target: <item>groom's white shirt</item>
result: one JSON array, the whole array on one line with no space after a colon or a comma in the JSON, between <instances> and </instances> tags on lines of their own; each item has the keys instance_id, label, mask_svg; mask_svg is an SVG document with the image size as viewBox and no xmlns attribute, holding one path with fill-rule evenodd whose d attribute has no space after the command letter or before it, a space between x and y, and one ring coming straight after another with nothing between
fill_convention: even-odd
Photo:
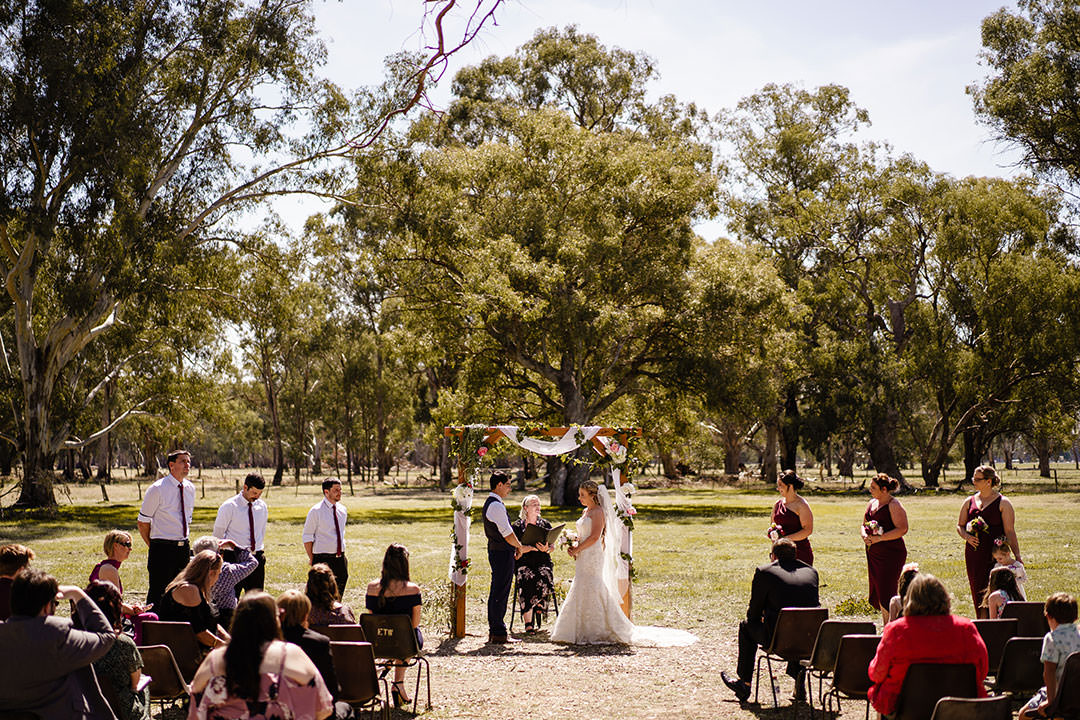
<instances>
[{"instance_id":1,"label":"groom's white shirt","mask_svg":"<svg viewBox=\"0 0 1080 720\"><path fill-rule=\"evenodd\" d=\"M507 509L500 496L494 492L490 492L488 498L494 498L495 502L489 504L485 513L485 518L496 525L500 533L504 537L513 534L513 530L510 524Z\"/></svg>"}]
</instances>

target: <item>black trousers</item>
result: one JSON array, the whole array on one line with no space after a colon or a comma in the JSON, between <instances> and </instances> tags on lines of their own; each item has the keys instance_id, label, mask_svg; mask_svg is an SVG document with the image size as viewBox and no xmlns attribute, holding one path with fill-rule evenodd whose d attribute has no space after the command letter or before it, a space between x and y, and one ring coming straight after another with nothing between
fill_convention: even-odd
<instances>
[{"instance_id":1,"label":"black trousers","mask_svg":"<svg viewBox=\"0 0 1080 720\"><path fill-rule=\"evenodd\" d=\"M488 557L491 568L491 581L487 606L489 630L489 634L493 636L507 636L507 629L505 623L505 617L511 589L515 566L515 553L513 548L509 546L505 549L488 546Z\"/></svg>"},{"instance_id":2,"label":"black trousers","mask_svg":"<svg viewBox=\"0 0 1080 720\"><path fill-rule=\"evenodd\" d=\"M187 539L181 542L152 539L148 549L147 566L149 577L149 588L146 600L148 604L157 602L163 594L165 588L187 565L191 557L190 545Z\"/></svg>"},{"instance_id":3,"label":"black trousers","mask_svg":"<svg viewBox=\"0 0 1080 720\"><path fill-rule=\"evenodd\" d=\"M767 647L771 640L771 631L762 623L751 623L744 620L739 623L738 638L737 674L739 679L748 683L752 682L755 661L758 646ZM787 674L797 679L801 672L801 665L797 660L788 663Z\"/></svg>"},{"instance_id":4,"label":"black trousers","mask_svg":"<svg viewBox=\"0 0 1080 720\"><path fill-rule=\"evenodd\" d=\"M330 553L313 553L313 564L319 563L323 563L329 566L335 577L340 597L344 597L346 585L349 578L347 557L344 554L340 556Z\"/></svg>"},{"instance_id":5,"label":"black trousers","mask_svg":"<svg viewBox=\"0 0 1080 720\"><path fill-rule=\"evenodd\" d=\"M235 594L238 599L244 590L264 590L266 560L264 551L260 550L253 553L258 561L258 565L255 570L235 586ZM222 552L223 558L226 562L235 563L237 560L235 551L230 551Z\"/></svg>"}]
</instances>

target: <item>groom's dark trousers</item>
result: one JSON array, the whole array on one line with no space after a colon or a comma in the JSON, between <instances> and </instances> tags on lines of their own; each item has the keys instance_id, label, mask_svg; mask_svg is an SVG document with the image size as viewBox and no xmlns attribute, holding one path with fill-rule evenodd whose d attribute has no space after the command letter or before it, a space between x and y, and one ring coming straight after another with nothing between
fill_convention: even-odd
<instances>
[{"instance_id":1,"label":"groom's dark trousers","mask_svg":"<svg viewBox=\"0 0 1080 720\"><path fill-rule=\"evenodd\" d=\"M508 632L505 622L505 618L515 567L515 553L513 548L506 543L507 550L488 546L488 557L491 568L491 582L487 606L489 627L489 634L493 636L505 636Z\"/></svg>"},{"instance_id":2,"label":"groom's dark trousers","mask_svg":"<svg viewBox=\"0 0 1080 720\"><path fill-rule=\"evenodd\" d=\"M494 493L486 499L482 513L485 532L488 542L488 557L491 570L491 581L487 606L489 629L489 634L493 637L505 637L508 633L505 623L505 616L515 568L515 548L506 541L495 523L488 519L488 508L496 503L498 513L506 513L505 507Z\"/></svg>"}]
</instances>

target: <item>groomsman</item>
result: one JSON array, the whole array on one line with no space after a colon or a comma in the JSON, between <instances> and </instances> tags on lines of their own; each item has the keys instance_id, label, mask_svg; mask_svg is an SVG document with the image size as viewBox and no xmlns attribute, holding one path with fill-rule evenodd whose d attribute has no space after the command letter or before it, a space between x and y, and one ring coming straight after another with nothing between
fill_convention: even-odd
<instances>
[{"instance_id":1,"label":"groomsman","mask_svg":"<svg viewBox=\"0 0 1080 720\"><path fill-rule=\"evenodd\" d=\"M148 604L156 602L162 594L166 586L187 564L190 558L189 532L195 498L195 487L187 478L191 465L190 452L179 449L168 453L167 460L169 474L152 484L146 491L138 517L138 528L141 536L148 547L147 567L149 576L149 588L146 600Z\"/></svg>"},{"instance_id":2,"label":"groomsman","mask_svg":"<svg viewBox=\"0 0 1080 720\"><path fill-rule=\"evenodd\" d=\"M504 622L516 561L523 549L510 524L508 511L503 501L512 488L509 476L504 471L495 471L490 475L489 483L491 491L483 506L483 521L485 534L488 540L488 557L491 568L491 581L487 606L489 630L489 643L503 644L521 642L509 636Z\"/></svg>"},{"instance_id":3,"label":"groomsman","mask_svg":"<svg viewBox=\"0 0 1080 720\"><path fill-rule=\"evenodd\" d=\"M258 560L258 567L235 586L235 593L238 598L243 590L262 590L264 586L266 560L264 550L264 545L268 514L268 509L264 501L260 499L265 487L265 482L261 475L253 473L247 475L241 492L225 501L219 508L214 525L213 535L222 540L231 540L239 548L245 548ZM225 560L233 563L238 562L235 551L224 551Z\"/></svg>"},{"instance_id":4,"label":"groomsman","mask_svg":"<svg viewBox=\"0 0 1080 720\"><path fill-rule=\"evenodd\" d=\"M335 577L340 597L344 596L346 584L349 576L347 559L345 553L345 528L347 520L347 509L340 503L342 492L341 481L330 477L322 483L324 499L309 510L303 529L302 540L311 565L323 563L329 566Z\"/></svg>"}]
</instances>

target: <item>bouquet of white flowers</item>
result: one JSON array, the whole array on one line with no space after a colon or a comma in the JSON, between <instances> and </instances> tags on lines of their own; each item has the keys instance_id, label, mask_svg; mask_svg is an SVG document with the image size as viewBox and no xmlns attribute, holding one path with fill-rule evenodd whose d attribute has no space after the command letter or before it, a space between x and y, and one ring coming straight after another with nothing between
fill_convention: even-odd
<instances>
[{"instance_id":1,"label":"bouquet of white flowers","mask_svg":"<svg viewBox=\"0 0 1080 720\"><path fill-rule=\"evenodd\" d=\"M575 531L570 529L564 529L560 535L556 542L557 546L561 548L568 549L577 545L579 541L579 537Z\"/></svg>"}]
</instances>

